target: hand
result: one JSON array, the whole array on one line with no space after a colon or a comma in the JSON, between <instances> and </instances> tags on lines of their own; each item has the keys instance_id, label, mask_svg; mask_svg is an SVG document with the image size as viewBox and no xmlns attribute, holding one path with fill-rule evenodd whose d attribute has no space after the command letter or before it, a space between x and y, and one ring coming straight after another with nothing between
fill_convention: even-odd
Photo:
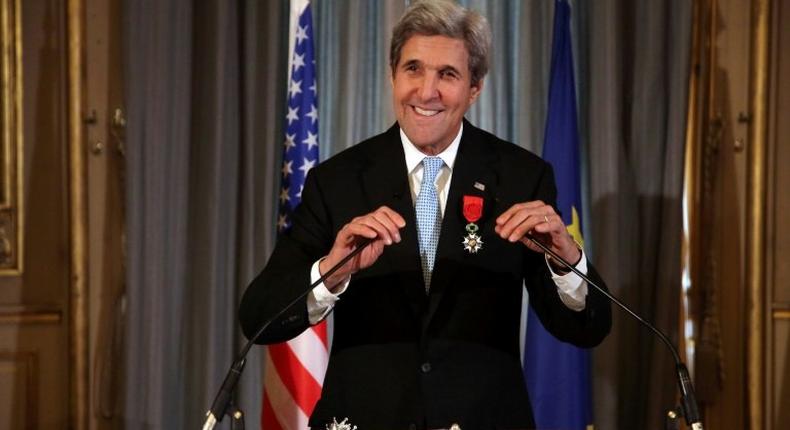
<instances>
[{"instance_id":1,"label":"hand","mask_svg":"<svg viewBox=\"0 0 790 430\"><path fill-rule=\"evenodd\" d=\"M566 228L561 218L555 211L553 207L541 201L532 201L513 205L496 219L495 232L502 238L511 242L520 241L533 251L544 252L524 235L530 233L533 238L539 241L571 264L578 262L581 257L581 252Z\"/></svg>"},{"instance_id":2,"label":"hand","mask_svg":"<svg viewBox=\"0 0 790 430\"><path fill-rule=\"evenodd\" d=\"M400 242L401 238L399 230L405 226L405 220L396 212L386 206L382 206L373 212L353 219L347 224L341 228L336 237L334 244L326 258L319 263L319 272L323 274L348 255L357 247L361 238L374 239L366 248L340 268L325 281L325 285L330 289L342 283L353 274L372 265L383 252L384 246Z\"/></svg>"}]
</instances>

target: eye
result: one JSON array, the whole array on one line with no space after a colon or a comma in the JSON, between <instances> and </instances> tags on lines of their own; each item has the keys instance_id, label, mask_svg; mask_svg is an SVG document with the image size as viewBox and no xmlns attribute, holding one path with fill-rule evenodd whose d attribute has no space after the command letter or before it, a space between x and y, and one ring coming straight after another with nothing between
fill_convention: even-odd
<instances>
[{"instance_id":1,"label":"eye","mask_svg":"<svg viewBox=\"0 0 790 430\"><path fill-rule=\"evenodd\" d=\"M403 70L407 72L414 72L418 70L419 70L419 64L415 62L412 61L407 63L403 66Z\"/></svg>"},{"instance_id":2,"label":"eye","mask_svg":"<svg viewBox=\"0 0 790 430\"><path fill-rule=\"evenodd\" d=\"M458 75L454 70L450 69L445 69L440 72L440 76L444 79L457 79Z\"/></svg>"}]
</instances>

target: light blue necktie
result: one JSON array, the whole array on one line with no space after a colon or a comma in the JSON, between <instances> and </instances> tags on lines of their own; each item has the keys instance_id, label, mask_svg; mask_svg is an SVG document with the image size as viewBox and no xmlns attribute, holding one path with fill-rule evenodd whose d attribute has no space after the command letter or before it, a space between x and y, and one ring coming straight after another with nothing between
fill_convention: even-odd
<instances>
[{"instance_id":1,"label":"light blue necktie","mask_svg":"<svg viewBox=\"0 0 790 430\"><path fill-rule=\"evenodd\" d=\"M437 175L444 163L440 157L425 157L422 162L424 168L420 191L417 197L415 207L417 222L420 254L424 279L427 292L430 287L432 273L435 261L435 255L438 244L441 225L441 216L438 192L434 183Z\"/></svg>"}]
</instances>

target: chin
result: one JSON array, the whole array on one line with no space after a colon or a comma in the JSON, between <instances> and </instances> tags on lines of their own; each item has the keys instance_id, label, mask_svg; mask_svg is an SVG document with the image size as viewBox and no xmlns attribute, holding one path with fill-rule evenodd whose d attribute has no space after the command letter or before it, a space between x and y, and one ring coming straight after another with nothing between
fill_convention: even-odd
<instances>
[{"instance_id":1,"label":"chin","mask_svg":"<svg viewBox=\"0 0 790 430\"><path fill-rule=\"evenodd\" d=\"M439 137L437 133L433 133L424 131L419 128L412 129L412 131L410 134L407 129L407 135L409 135L412 142L415 146L421 147L434 145L438 141Z\"/></svg>"},{"instance_id":2,"label":"chin","mask_svg":"<svg viewBox=\"0 0 790 430\"><path fill-rule=\"evenodd\" d=\"M411 141L418 148L422 149L435 146L438 144L437 140L432 138L420 138L419 136Z\"/></svg>"}]
</instances>

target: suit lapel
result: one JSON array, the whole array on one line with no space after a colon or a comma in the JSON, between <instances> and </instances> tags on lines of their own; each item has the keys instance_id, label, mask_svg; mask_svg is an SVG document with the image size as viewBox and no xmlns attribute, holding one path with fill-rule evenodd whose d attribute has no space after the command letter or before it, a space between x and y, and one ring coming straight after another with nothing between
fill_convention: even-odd
<instances>
[{"instance_id":1,"label":"suit lapel","mask_svg":"<svg viewBox=\"0 0 790 430\"><path fill-rule=\"evenodd\" d=\"M416 316L423 312L426 300L424 282L421 271L415 213L408 181L408 174L402 145L399 133L399 128L396 124L383 135L383 139L371 148L361 174L361 182L369 212L386 205L398 213L404 218L406 225L401 231L401 241L385 248L382 258L388 267L387 271L399 277L400 284L404 286L404 292L408 297Z\"/></svg>"},{"instance_id":2,"label":"suit lapel","mask_svg":"<svg viewBox=\"0 0 790 430\"><path fill-rule=\"evenodd\" d=\"M423 320L423 330L427 328L447 289L451 287L454 276L458 271L453 268L467 257L462 244L466 232L465 227L467 223L462 214L463 195L473 195L483 197L485 201L483 219L479 222L493 222L492 215L494 191L498 185L498 172L499 156L489 149L480 135L480 131L465 121L464 130L454 165L452 179L446 204L429 297L428 311Z\"/></svg>"},{"instance_id":3,"label":"suit lapel","mask_svg":"<svg viewBox=\"0 0 790 430\"><path fill-rule=\"evenodd\" d=\"M423 330L426 330L448 288L451 288L456 266L468 258L476 258L463 250L462 240L466 234L465 227L467 223L462 214L463 195L474 195L483 197L485 201L483 219L479 222L492 222L493 202L498 183L499 156L486 145L485 138L480 131L465 121L463 134L455 162L443 220L430 292L427 298L421 269L415 213L408 180L408 173L397 123L390 128L366 155L360 175L361 187L369 212L385 205L399 213L407 223L401 231L402 241L385 248L381 263L388 265L386 271L398 277L415 315L422 315ZM478 184L485 186L484 191L474 186Z\"/></svg>"}]
</instances>

